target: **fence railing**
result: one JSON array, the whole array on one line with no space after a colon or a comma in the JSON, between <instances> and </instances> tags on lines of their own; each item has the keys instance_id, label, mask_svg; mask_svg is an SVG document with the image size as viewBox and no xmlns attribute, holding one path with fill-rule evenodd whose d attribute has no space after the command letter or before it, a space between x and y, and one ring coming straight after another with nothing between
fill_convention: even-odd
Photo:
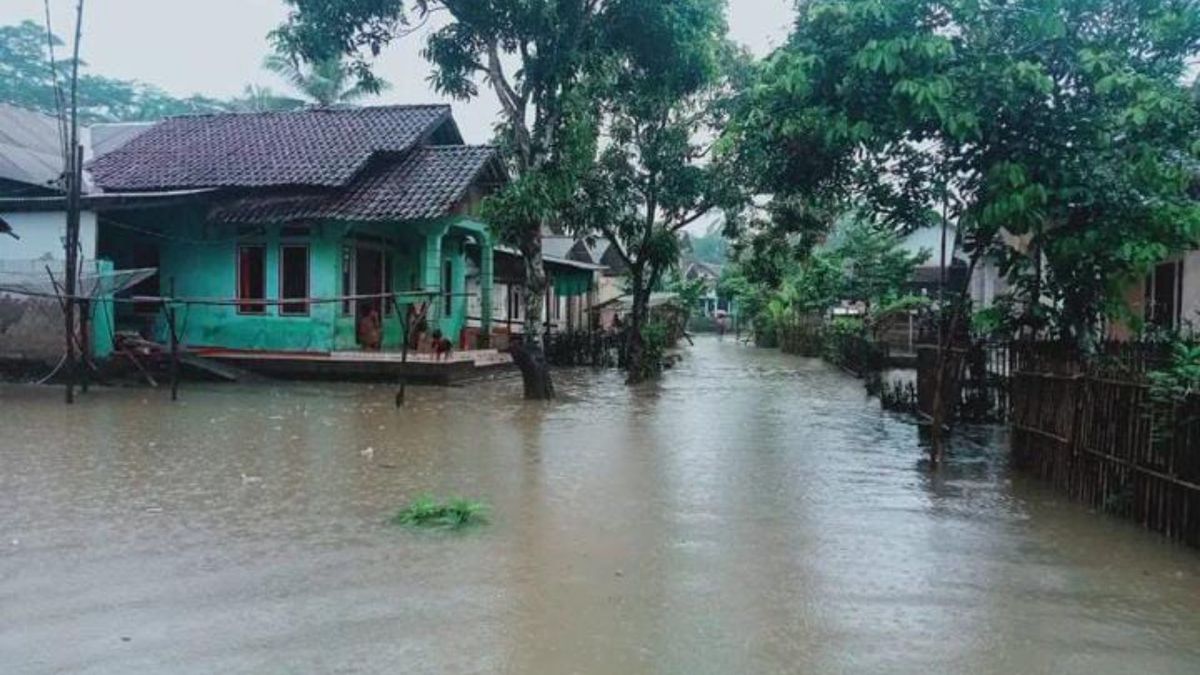
<instances>
[{"instance_id":1,"label":"fence railing","mask_svg":"<svg viewBox=\"0 0 1200 675\"><path fill-rule=\"evenodd\" d=\"M623 333L608 331L578 331L547 334L545 340L545 348L547 360L553 367L589 367L612 368L620 367L624 337Z\"/></svg>"},{"instance_id":2,"label":"fence railing","mask_svg":"<svg viewBox=\"0 0 1200 675\"><path fill-rule=\"evenodd\" d=\"M946 403L949 419L973 422L1001 422L1009 418L1012 354L1010 345L1002 343L975 343L968 345L947 348L947 358L943 380L943 399ZM917 410L928 417L932 417L934 394L936 390L938 363L938 346L926 344L917 346Z\"/></svg>"},{"instance_id":3,"label":"fence railing","mask_svg":"<svg viewBox=\"0 0 1200 675\"><path fill-rule=\"evenodd\" d=\"M1182 402L1153 401L1144 373L1160 359L1161 349L1144 345L1105 346L1097 356L1086 359L1058 345L1025 345L1014 351L1012 386L1012 448L1014 464L1046 480L1088 506L1128 517L1148 528L1194 546L1200 546L1200 397L1194 396Z\"/></svg>"},{"instance_id":4,"label":"fence railing","mask_svg":"<svg viewBox=\"0 0 1200 675\"><path fill-rule=\"evenodd\" d=\"M777 339L779 348L785 353L809 357L817 357L822 355L825 345L826 324L821 317L802 317L777 328Z\"/></svg>"}]
</instances>

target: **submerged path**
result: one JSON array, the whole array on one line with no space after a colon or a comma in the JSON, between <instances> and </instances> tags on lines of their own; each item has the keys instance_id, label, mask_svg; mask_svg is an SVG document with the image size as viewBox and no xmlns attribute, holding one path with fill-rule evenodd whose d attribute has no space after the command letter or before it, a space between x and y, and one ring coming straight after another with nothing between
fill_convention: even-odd
<instances>
[{"instance_id":1,"label":"submerged path","mask_svg":"<svg viewBox=\"0 0 1200 675\"><path fill-rule=\"evenodd\" d=\"M631 393L614 373L559 373L563 400L549 406L520 403L515 380L459 389L410 389L410 408L396 412L389 387L310 385L189 387L174 407L163 392L136 389L95 392L68 411L56 389L0 388L0 672L8 673L794 673L893 672L1025 673L1200 673L1200 556L1122 522L1089 512L1008 471L1001 433L982 431L958 437L952 464L936 479L922 469L914 428L865 397L860 383L816 362L702 338L684 363L661 382ZM466 495L492 505L492 524L460 535L415 533L384 524L397 507L421 493Z\"/></svg>"}]
</instances>

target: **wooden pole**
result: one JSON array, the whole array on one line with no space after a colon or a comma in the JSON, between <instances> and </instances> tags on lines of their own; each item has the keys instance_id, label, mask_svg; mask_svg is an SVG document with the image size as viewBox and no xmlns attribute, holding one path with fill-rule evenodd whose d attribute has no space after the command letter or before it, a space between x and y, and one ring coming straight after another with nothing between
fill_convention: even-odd
<instances>
[{"instance_id":1,"label":"wooden pole","mask_svg":"<svg viewBox=\"0 0 1200 675\"><path fill-rule=\"evenodd\" d=\"M68 183L65 249L65 290L64 323L66 346L66 402L71 405L75 399L75 385L78 374L76 350L76 297L78 285L78 268L82 150L81 146L73 145L71 160L68 165Z\"/></svg>"},{"instance_id":2,"label":"wooden pole","mask_svg":"<svg viewBox=\"0 0 1200 675\"><path fill-rule=\"evenodd\" d=\"M76 25L71 80L69 152L66 169L68 190L65 246L66 274L66 310L64 314L66 349L67 384L65 397L68 404L73 404L75 395L74 388L77 370L74 335L75 329L75 300L77 280L80 216L80 198L82 187L82 171L83 153L78 138L78 76L79 56L82 33L83 0L78 0L76 11Z\"/></svg>"},{"instance_id":3,"label":"wooden pole","mask_svg":"<svg viewBox=\"0 0 1200 675\"><path fill-rule=\"evenodd\" d=\"M395 399L396 408L401 408L405 405L407 378L406 368L410 342L412 336L413 326L407 315L401 313L399 304L395 296L391 296L391 301L398 318L401 317L405 327L402 343L402 351L400 384Z\"/></svg>"},{"instance_id":4,"label":"wooden pole","mask_svg":"<svg viewBox=\"0 0 1200 675\"><path fill-rule=\"evenodd\" d=\"M163 301L170 332L170 363L171 401L178 401L179 375L179 338L176 326L176 309L167 301ZM172 276L169 283L170 294L173 298L175 294L175 280Z\"/></svg>"},{"instance_id":5,"label":"wooden pole","mask_svg":"<svg viewBox=\"0 0 1200 675\"><path fill-rule=\"evenodd\" d=\"M92 365L89 315L91 307L90 301L81 299L79 309L79 343L80 359L82 363L81 374L81 392L85 394L89 393L90 373Z\"/></svg>"},{"instance_id":6,"label":"wooden pole","mask_svg":"<svg viewBox=\"0 0 1200 675\"><path fill-rule=\"evenodd\" d=\"M398 409L404 407L406 398L408 356L410 347L410 341L414 333L415 327L425 320L428 310L435 298L431 296L428 303L424 303L421 310L411 321L405 318L405 332L402 347L401 370L400 385L395 398L395 404ZM394 294L390 299L398 316L401 316L399 304Z\"/></svg>"}]
</instances>

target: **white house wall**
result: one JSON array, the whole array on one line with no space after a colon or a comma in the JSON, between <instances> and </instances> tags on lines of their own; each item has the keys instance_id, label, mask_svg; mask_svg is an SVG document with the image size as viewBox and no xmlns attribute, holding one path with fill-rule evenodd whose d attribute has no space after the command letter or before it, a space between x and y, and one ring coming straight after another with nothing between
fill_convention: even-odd
<instances>
[{"instance_id":1,"label":"white house wall","mask_svg":"<svg viewBox=\"0 0 1200 675\"><path fill-rule=\"evenodd\" d=\"M1191 251L1184 259L1182 306L1181 319L1185 324L1190 322L1194 328L1200 330L1200 251Z\"/></svg>"},{"instance_id":2,"label":"white house wall","mask_svg":"<svg viewBox=\"0 0 1200 675\"><path fill-rule=\"evenodd\" d=\"M970 284L971 298L976 309L983 309L991 307L995 302L998 296L1007 290L1007 283L1000 274L999 267L994 261L984 260L979 263L974 271Z\"/></svg>"},{"instance_id":3,"label":"white house wall","mask_svg":"<svg viewBox=\"0 0 1200 675\"><path fill-rule=\"evenodd\" d=\"M20 238L16 239L0 234L0 260L65 260L65 252L63 243L66 233L66 217L64 212L45 212L41 213L0 213L0 217L6 221ZM94 259L96 251L97 223L96 214L92 212L82 212L80 224L80 238L81 248L85 261Z\"/></svg>"},{"instance_id":4,"label":"white house wall","mask_svg":"<svg viewBox=\"0 0 1200 675\"><path fill-rule=\"evenodd\" d=\"M65 334L62 310L55 299L10 293L0 293L0 360L13 360L30 363L40 362L49 366L58 361L64 353ZM0 234L0 271L34 282L34 290L49 280L43 270L48 266L59 280L65 277L65 212L44 213L4 213L0 215L20 238L16 239ZM85 261L93 260L96 252L96 215L86 212L81 215L80 240Z\"/></svg>"}]
</instances>

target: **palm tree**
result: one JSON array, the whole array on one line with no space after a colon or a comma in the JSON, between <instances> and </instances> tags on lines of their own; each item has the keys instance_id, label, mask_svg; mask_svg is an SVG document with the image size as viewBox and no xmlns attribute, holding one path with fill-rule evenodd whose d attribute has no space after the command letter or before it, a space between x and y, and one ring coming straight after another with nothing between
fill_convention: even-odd
<instances>
[{"instance_id":1,"label":"palm tree","mask_svg":"<svg viewBox=\"0 0 1200 675\"><path fill-rule=\"evenodd\" d=\"M296 98L281 95L266 87L254 85L248 85L244 88L242 96L232 99L231 104L232 109L238 112L265 112L294 110L305 107L306 101Z\"/></svg>"},{"instance_id":2,"label":"palm tree","mask_svg":"<svg viewBox=\"0 0 1200 675\"><path fill-rule=\"evenodd\" d=\"M389 85L382 81L377 81L374 90L352 80L352 74L342 59L336 58L308 63L289 56L273 54L264 59L263 67L280 76L292 86L296 92L312 103L319 106L328 106L355 102L373 93L387 89Z\"/></svg>"}]
</instances>

